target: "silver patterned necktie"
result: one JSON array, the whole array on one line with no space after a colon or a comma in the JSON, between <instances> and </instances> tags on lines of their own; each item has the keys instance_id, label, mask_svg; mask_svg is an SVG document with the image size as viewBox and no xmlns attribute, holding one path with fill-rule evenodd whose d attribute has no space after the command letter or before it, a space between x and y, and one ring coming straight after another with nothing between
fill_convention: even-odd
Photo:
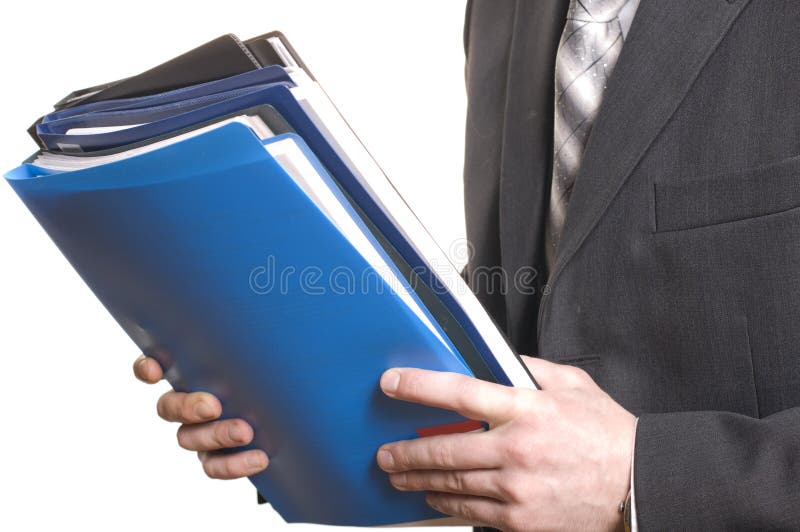
<instances>
[{"instance_id":1,"label":"silver patterned necktie","mask_svg":"<svg viewBox=\"0 0 800 532\"><path fill-rule=\"evenodd\" d=\"M586 142L600 107L604 90L621 51L624 39L619 13L630 2L639 0L571 0L556 59L555 81L554 137L553 179L546 231L546 259L551 272L555 254L564 225L568 203L582 160Z\"/></svg>"}]
</instances>

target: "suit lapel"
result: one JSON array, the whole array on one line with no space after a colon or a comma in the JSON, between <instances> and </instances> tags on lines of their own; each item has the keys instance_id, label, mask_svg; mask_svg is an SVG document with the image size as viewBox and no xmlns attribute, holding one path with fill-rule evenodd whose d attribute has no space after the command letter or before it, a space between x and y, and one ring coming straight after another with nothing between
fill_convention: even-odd
<instances>
[{"instance_id":1,"label":"suit lapel","mask_svg":"<svg viewBox=\"0 0 800 532\"><path fill-rule=\"evenodd\" d=\"M738 15L750 0L672 0L668 1L642 0L614 71L608 84L601 109L587 144L581 170L576 180L554 266L548 282L552 284L595 226L617 193L677 108L704 65Z\"/></svg>"},{"instance_id":2,"label":"suit lapel","mask_svg":"<svg viewBox=\"0 0 800 532\"><path fill-rule=\"evenodd\" d=\"M524 268L540 268L544 259L541 255L544 217L546 213L550 182L550 163L552 156L554 71L556 50L569 4L569 0L515 0L514 5L514 19L509 53L501 156L499 229L500 235L501 264L507 274L506 309L507 332L514 346L522 352L532 352L536 345L535 329L529 326L538 313L538 300L515 288L517 272L531 273ZM535 278L533 288L544 283L543 279ZM529 277L521 281L528 283L532 281Z\"/></svg>"}]
</instances>

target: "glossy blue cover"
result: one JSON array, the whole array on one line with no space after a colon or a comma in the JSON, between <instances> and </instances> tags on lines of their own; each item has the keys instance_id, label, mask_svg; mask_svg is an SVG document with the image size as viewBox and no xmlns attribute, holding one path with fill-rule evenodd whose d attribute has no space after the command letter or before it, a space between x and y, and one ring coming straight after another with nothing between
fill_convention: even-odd
<instances>
[{"instance_id":1,"label":"glossy blue cover","mask_svg":"<svg viewBox=\"0 0 800 532\"><path fill-rule=\"evenodd\" d=\"M339 184L359 206L419 276L441 300L463 328L480 353L498 383L510 385L511 381L493 354L487 343L470 318L449 291L446 284L440 279L381 208L364 188L293 96L289 87L275 84L240 96L152 124L158 131L137 132L140 128L133 128L120 132L127 136L133 134L142 138L171 131L257 105L266 104L272 105L289 123L304 140ZM112 133L84 136L97 149L122 144L122 140L116 132ZM64 136L62 140L72 143L85 141L75 136Z\"/></svg>"},{"instance_id":2,"label":"glossy blue cover","mask_svg":"<svg viewBox=\"0 0 800 532\"><path fill-rule=\"evenodd\" d=\"M441 516L425 505L422 494L396 492L375 464L374 453L384 442L415 437L418 428L460 421L454 413L390 400L380 393L377 384L382 371L392 366L412 366L471 374L441 331L432 332L384 283L370 272L369 265L288 176L249 129L240 124L231 124L180 143L123 161L70 173L49 172L26 164L6 175L7 180L81 276L137 345L168 368L167 378L177 390L207 390L222 398L225 416L245 417L256 429L254 446L265 449L271 457L270 468L250 480L286 520L341 525L373 525L420 520ZM341 291L328 282L333 272L355 272L353 289Z\"/></svg>"}]
</instances>

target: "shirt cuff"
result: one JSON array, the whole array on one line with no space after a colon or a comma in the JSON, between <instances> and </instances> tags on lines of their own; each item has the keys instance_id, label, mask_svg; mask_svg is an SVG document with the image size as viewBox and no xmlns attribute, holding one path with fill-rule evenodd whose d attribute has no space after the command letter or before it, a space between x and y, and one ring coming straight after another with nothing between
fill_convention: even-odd
<instances>
[{"instance_id":1,"label":"shirt cuff","mask_svg":"<svg viewBox=\"0 0 800 532\"><path fill-rule=\"evenodd\" d=\"M638 532L638 525L636 507L635 499L634 476L634 466L635 448L636 440L635 435L632 449L631 464L631 476L630 480L631 492L631 497L630 501L631 509L631 532ZM635 434L638 423L638 419L637 417L634 429L634 434Z\"/></svg>"}]
</instances>

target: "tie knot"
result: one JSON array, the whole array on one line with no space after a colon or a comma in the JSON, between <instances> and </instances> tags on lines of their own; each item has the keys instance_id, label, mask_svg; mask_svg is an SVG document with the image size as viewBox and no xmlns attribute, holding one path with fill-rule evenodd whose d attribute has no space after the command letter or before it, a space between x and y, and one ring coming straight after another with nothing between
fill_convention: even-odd
<instances>
[{"instance_id":1,"label":"tie knot","mask_svg":"<svg viewBox=\"0 0 800 532\"><path fill-rule=\"evenodd\" d=\"M572 19L595 22L611 22L617 17L622 9L630 0L571 0L568 16L569 19Z\"/></svg>"}]
</instances>

